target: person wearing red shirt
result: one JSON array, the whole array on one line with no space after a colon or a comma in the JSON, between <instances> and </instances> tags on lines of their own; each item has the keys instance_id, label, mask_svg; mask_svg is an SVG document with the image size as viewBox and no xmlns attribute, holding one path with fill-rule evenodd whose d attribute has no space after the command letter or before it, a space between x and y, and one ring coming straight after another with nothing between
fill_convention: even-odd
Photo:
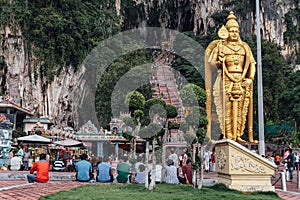
<instances>
[{"instance_id":1,"label":"person wearing red shirt","mask_svg":"<svg viewBox=\"0 0 300 200\"><path fill-rule=\"evenodd\" d=\"M34 163L33 167L31 167L30 172L31 173L27 175L27 179L29 183L38 182L40 182L45 183L49 181L49 163L46 159L46 154L40 154L40 161ZM36 175L34 174L33 174L35 170L37 171Z\"/></svg>"},{"instance_id":2,"label":"person wearing red shirt","mask_svg":"<svg viewBox=\"0 0 300 200\"><path fill-rule=\"evenodd\" d=\"M186 184L192 184L192 179L193 175L192 172L192 168L190 159L187 159L186 164L182 166L182 169L184 177L186 181Z\"/></svg>"}]
</instances>

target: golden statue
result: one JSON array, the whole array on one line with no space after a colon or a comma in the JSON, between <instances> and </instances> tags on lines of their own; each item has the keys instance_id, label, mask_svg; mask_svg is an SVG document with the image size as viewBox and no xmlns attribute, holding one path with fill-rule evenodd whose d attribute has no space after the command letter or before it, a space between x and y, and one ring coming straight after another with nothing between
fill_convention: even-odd
<instances>
[{"instance_id":1,"label":"golden statue","mask_svg":"<svg viewBox=\"0 0 300 200\"><path fill-rule=\"evenodd\" d=\"M207 97L207 101L206 108L208 117L207 136L211 139L211 124L212 98L215 105L217 116L223 136L223 138L231 139L238 142L245 142L242 138L247 120L247 114L248 116L248 130L249 142L257 143L258 142L253 140L253 81L255 74L255 65L256 63L249 46L240 39L239 30L239 25L233 12L230 12L225 26L222 26L218 32L219 40L216 40L210 43L206 50L205 61L205 81ZM212 83L212 73L215 69L218 73L214 83Z\"/></svg>"}]
</instances>

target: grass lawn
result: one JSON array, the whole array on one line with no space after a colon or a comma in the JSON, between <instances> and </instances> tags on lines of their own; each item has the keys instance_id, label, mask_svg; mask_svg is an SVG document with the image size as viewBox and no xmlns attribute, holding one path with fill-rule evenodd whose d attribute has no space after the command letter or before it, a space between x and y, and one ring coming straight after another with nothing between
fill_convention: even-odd
<instances>
[{"instance_id":1,"label":"grass lawn","mask_svg":"<svg viewBox=\"0 0 300 200\"><path fill-rule=\"evenodd\" d=\"M218 184L212 187L204 187L200 190L194 189L189 185L181 185L161 184L157 184L155 189L152 191L148 191L144 189L144 185L130 184L87 184L87 185L72 189L68 191L63 191L40 198L40 200L50 199L57 200L65 199L80 200L103 199L124 200L128 199L135 200L140 200L144 199L149 200L153 199L164 200L181 200L185 199L190 200L206 200L214 200L216 199L221 200L225 199L232 200L241 200L245 199L249 200L253 199L254 200L273 200L280 199L275 192L259 192L247 194L244 194L240 192L228 189L224 185Z\"/></svg>"}]
</instances>

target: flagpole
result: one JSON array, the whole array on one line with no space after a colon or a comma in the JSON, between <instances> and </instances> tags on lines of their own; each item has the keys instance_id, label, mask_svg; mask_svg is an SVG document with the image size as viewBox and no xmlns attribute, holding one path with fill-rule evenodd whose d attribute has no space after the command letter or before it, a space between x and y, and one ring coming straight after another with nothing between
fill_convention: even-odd
<instances>
[{"instance_id":1,"label":"flagpole","mask_svg":"<svg viewBox=\"0 0 300 200\"><path fill-rule=\"evenodd\" d=\"M256 0L256 24L257 44L257 76L258 96L258 111L259 139L259 154L261 155L265 155L265 148L264 129L264 118L263 103L262 74L262 70L261 51L261 44L260 25L260 7L259 9L260 4L259 0Z\"/></svg>"}]
</instances>

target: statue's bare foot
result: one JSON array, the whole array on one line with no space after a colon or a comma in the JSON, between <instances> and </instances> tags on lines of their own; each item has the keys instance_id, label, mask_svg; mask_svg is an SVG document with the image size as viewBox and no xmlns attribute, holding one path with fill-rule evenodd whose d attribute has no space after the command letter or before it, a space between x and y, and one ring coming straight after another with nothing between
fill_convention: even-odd
<instances>
[{"instance_id":1,"label":"statue's bare foot","mask_svg":"<svg viewBox=\"0 0 300 200\"><path fill-rule=\"evenodd\" d=\"M247 142L239 137L237 137L236 141L239 142Z\"/></svg>"},{"instance_id":2,"label":"statue's bare foot","mask_svg":"<svg viewBox=\"0 0 300 200\"><path fill-rule=\"evenodd\" d=\"M248 141L251 143L258 144L258 140L252 140L254 139Z\"/></svg>"}]
</instances>

